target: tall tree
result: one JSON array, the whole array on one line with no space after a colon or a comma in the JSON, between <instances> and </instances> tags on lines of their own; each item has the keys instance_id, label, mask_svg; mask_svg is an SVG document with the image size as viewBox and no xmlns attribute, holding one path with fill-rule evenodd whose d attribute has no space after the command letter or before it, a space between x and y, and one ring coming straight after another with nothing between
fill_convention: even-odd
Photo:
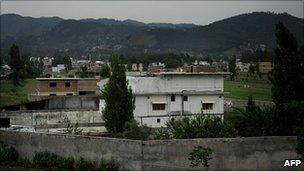
<instances>
[{"instance_id":1,"label":"tall tree","mask_svg":"<svg viewBox=\"0 0 304 171\"><path fill-rule=\"evenodd\" d=\"M230 79L230 80L234 80L236 75L236 57L234 56L229 59L229 63L228 66L229 64Z\"/></svg>"},{"instance_id":2,"label":"tall tree","mask_svg":"<svg viewBox=\"0 0 304 171\"><path fill-rule=\"evenodd\" d=\"M119 59L117 55L113 55L110 61L112 73L107 84L105 86L102 92L102 98L105 103L105 107L102 112L104 121L105 121L105 126L109 132L114 133L123 132L125 123L129 121L133 118L134 102L135 102L132 93L132 89L128 88L128 84L126 79L125 68L123 64L121 64Z\"/></svg>"},{"instance_id":3,"label":"tall tree","mask_svg":"<svg viewBox=\"0 0 304 171\"><path fill-rule=\"evenodd\" d=\"M274 65L270 78L272 85L272 95L273 101L276 106L275 116L274 120L277 127L276 132L279 134L290 135L293 127L297 120L297 113L291 113L285 110L287 103L294 101L304 101L304 82L303 78L304 64L304 59L303 54L298 51L298 44L295 38L283 24L280 22L276 24L276 37L277 47L275 52Z\"/></svg>"},{"instance_id":4,"label":"tall tree","mask_svg":"<svg viewBox=\"0 0 304 171\"><path fill-rule=\"evenodd\" d=\"M64 56L63 61L63 65L64 63L67 70L71 70L72 68L72 63L70 57L66 56Z\"/></svg>"},{"instance_id":5,"label":"tall tree","mask_svg":"<svg viewBox=\"0 0 304 171\"><path fill-rule=\"evenodd\" d=\"M23 79L22 72L23 67L21 58L20 57L19 47L17 45L13 44L10 49L9 56L10 54L10 59L9 64L12 70L12 80L14 84L14 85L18 86L22 80Z\"/></svg>"},{"instance_id":6,"label":"tall tree","mask_svg":"<svg viewBox=\"0 0 304 171\"><path fill-rule=\"evenodd\" d=\"M107 64L103 64L101 67L100 74L100 76L104 78L108 78L110 75L110 68Z\"/></svg>"},{"instance_id":7,"label":"tall tree","mask_svg":"<svg viewBox=\"0 0 304 171\"><path fill-rule=\"evenodd\" d=\"M86 65L85 65L81 67L80 77L83 78L88 78L87 67Z\"/></svg>"},{"instance_id":8,"label":"tall tree","mask_svg":"<svg viewBox=\"0 0 304 171\"><path fill-rule=\"evenodd\" d=\"M250 76L253 76L255 72L255 68L254 65L250 64L248 72Z\"/></svg>"}]
</instances>

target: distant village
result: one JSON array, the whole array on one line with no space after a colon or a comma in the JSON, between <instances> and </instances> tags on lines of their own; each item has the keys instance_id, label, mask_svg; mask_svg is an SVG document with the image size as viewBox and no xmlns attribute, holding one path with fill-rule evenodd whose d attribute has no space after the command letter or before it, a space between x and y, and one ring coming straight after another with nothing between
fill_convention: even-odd
<instances>
[{"instance_id":1,"label":"distant village","mask_svg":"<svg viewBox=\"0 0 304 171\"><path fill-rule=\"evenodd\" d=\"M181 115L192 115L201 112L217 115L223 117L224 111L224 91L223 87L224 77L229 76L229 61L221 60L217 62L199 61L197 60L192 63L186 63L176 68L167 68L164 63L158 62L154 62L145 67L142 63L124 64L129 85L133 91L135 98L135 107L134 114L137 121L142 125L147 125L153 127L162 127L171 118L177 117ZM110 67L109 61L95 61L89 58L85 60L81 60L70 58L71 64L70 69L65 63L60 63L53 65L54 57L31 57L30 61L35 62L39 62L43 64L43 75L36 79L37 84L34 92L28 93L28 102L21 104L15 104L1 107L1 111L20 110L24 111L39 110L57 110L61 109L78 110L94 110L98 112L91 117L100 115L104 107L104 102L100 97L100 93L108 80L106 77L101 76L102 67ZM235 68L238 73L248 73L253 64L241 62L239 58L235 60ZM259 68L260 73L268 73L272 68L271 62L260 62L253 66ZM11 73L10 66L4 64L1 78L4 79ZM93 121L87 120L88 124L97 124ZM73 118L75 123L79 118ZM97 125L102 123L100 118ZM19 123L14 123L14 118L12 124L21 124ZM59 120L52 124L58 124ZM47 123L44 127L48 127Z\"/></svg>"},{"instance_id":2,"label":"distant village","mask_svg":"<svg viewBox=\"0 0 304 171\"><path fill-rule=\"evenodd\" d=\"M95 78L100 78L100 70L103 65L110 65L109 62L89 59L83 60L79 60L70 58L72 68L66 73L67 68L66 64L59 64L53 65L54 57L30 57L30 61L35 62L43 62L43 76L48 78L53 77L81 77L81 73L86 73L86 77ZM164 63L156 62L150 63L145 69L142 63L124 64L127 72L145 72L149 73L166 72L216 72L220 71L227 72L229 68L228 61L222 60L210 62L206 61L199 61L197 60L192 63L185 63L181 66L176 68L167 68ZM272 63L267 61L255 63L246 63L242 62L238 57L235 63L237 72L242 73L247 73L251 65L259 68L260 73L269 73L272 69ZM2 66L3 70L1 74L1 79L6 79L11 72L10 66L6 64ZM83 71L83 67L87 68Z\"/></svg>"}]
</instances>

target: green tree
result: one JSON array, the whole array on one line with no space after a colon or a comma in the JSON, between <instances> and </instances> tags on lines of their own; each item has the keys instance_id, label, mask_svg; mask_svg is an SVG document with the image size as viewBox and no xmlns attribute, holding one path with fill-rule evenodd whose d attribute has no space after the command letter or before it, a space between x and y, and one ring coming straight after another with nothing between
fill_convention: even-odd
<instances>
[{"instance_id":1,"label":"green tree","mask_svg":"<svg viewBox=\"0 0 304 171\"><path fill-rule=\"evenodd\" d=\"M72 68L72 64L71 59L67 56L66 55L63 59L63 65L64 63L67 70L71 70Z\"/></svg>"},{"instance_id":2,"label":"green tree","mask_svg":"<svg viewBox=\"0 0 304 171\"><path fill-rule=\"evenodd\" d=\"M250 64L248 72L250 76L253 76L255 72L255 68L254 65Z\"/></svg>"},{"instance_id":3,"label":"green tree","mask_svg":"<svg viewBox=\"0 0 304 171\"><path fill-rule=\"evenodd\" d=\"M2 66L3 67L4 66L4 62L2 56L0 58L0 73L2 76L3 70Z\"/></svg>"},{"instance_id":4,"label":"green tree","mask_svg":"<svg viewBox=\"0 0 304 171\"><path fill-rule=\"evenodd\" d=\"M88 76L87 70L87 66L85 65L81 67L80 77L83 78L87 78Z\"/></svg>"},{"instance_id":5,"label":"green tree","mask_svg":"<svg viewBox=\"0 0 304 171\"><path fill-rule=\"evenodd\" d=\"M110 68L107 64L103 64L101 67L100 74L100 76L104 78L108 78L110 75Z\"/></svg>"},{"instance_id":6,"label":"green tree","mask_svg":"<svg viewBox=\"0 0 304 171\"><path fill-rule=\"evenodd\" d=\"M15 86L16 84L16 86L20 85L20 84L23 79L22 71L23 69L22 61L20 57L19 47L17 45L13 44L10 49L9 56L10 54L10 59L9 64L12 70L12 80Z\"/></svg>"},{"instance_id":7,"label":"green tree","mask_svg":"<svg viewBox=\"0 0 304 171\"><path fill-rule=\"evenodd\" d=\"M133 98L132 91L128 86L126 78L125 69L124 65L120 63L119 57L117 55L113 55L110 61L112 73L107 84L106 84L102 93L102 98L105 103L105 107L102 113L103 118L105 122L105 126L109 132L114 134L125 131L124 129L125 123L133 119L133 111L135 107L134 105L135 99Z\"/></svg>"},{"instance_id":8,"label":"green tree","mask_svg":"<svg viewBox=\"0 0 304 171\"><path fill-rule=\"evenodd\" d=\"M276 37L277 47L275 51L274 66L270 78L272 85L272 99L275 104L276 108L275 113L274 120L276 127L276 133L282 135L292 135L292 127L297 125L294 121L298 120L297 115L300 111L293 113L285 110L289 102L296 101L304 101L304 80L303 76L304 70L304 58L302 48L298 52L298 44L295 38L283 24L280 22L276 24Z\"/></svg>"},{"instance_id":9,"label":"green tree","mask_svg":"<svg viewBox=\"0 0 304 171\"><path fill-rule=\"evenodd\" d=\"M262 75L261 74L259 66L259 64L258 62L255 66L255 69L256 73L259 77L260 79Z\"/></svg>"},{"instance_id":10,"label":"green tree","mask_svg":"<svg viewBox=\"0 0 304 171\"><path fill-rule=\"evenodd\" d=\"M233 57L229 59L229 63L228 66L229 64L230 79L230 80L234 80L236 75L236 58L234 55Z\"/></svg>"}]
</instances>

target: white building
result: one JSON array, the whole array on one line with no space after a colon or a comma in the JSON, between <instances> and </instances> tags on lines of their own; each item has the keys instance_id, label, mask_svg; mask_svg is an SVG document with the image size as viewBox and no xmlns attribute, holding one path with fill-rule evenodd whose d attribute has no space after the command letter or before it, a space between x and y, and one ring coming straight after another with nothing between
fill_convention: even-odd
<instances>
[{"instance_id":1,"label":"white building","mask_svg":"<svg viewBox=\"0 0 304 171\"><path fill-rule=\"evenodd\" d=\"M52 72L59 72L63 70L65 70L65 65L63 64L57 64L57 66L56 67L52 67Z\"/></svg>"},{"instance_id":2,"label":"white building","mask_svg":"<svg viewBox=\"0 0 304 171\"><path fill-rule=\"evenodd\" d=\"M224 110L223 83L223 75L228 74L223 72L211 73L192 73L170 72L165 72L150 76L127 76L127 79L135 97L135 104L134 117L139 123L154 127L158 127L165 126L165 124L168 120L182 115L191 116L202 112L205 114L211 114L223 116ZM98 85L102 88L107 81L108 80L101 80ZM101 99L100 107L101 111L104 107L104 103Z\"/></svg>"}]
</instances>

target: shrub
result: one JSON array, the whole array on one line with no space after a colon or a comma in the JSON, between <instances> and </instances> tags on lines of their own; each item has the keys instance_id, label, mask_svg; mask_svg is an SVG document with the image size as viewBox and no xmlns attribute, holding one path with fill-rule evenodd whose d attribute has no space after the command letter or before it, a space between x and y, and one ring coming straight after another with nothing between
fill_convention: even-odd
<instances>
[{"instance_id":1,"label":"shrub","mask_svg":"<svg viewBox=\"0 0 304 171\"><path fill-rule=\"evenodd\" d=\"M133 118L132 120L125 123L124 129L125 131L121 133L117 133L115 136L115 137L120 138L124 138L138 140L147 140L151 134L152 130L152 129L146 126L138 126L138 124Z\"/></svg>"},{"instance_id":2,"label":"shrub","mask_svg":"<svg viewBox=\"0 0 304 171\"><path fill-rule=\"evenodd\" d=\"M60 168L61 166L61 164L64 160L64 158L60 156L49 152L46 151L42 152L36 152L33 158L33 164L40 168Z\"/></svg>"},{"instance_id":3,"label":"shrub","mask_svg":"<svg viewBox=\"0 0 304 171\"><path fill-rule=\"evenodd\" d=\"M63 122L64 122L65 125L66 123L66 128L65 132L66 134L70 134L81 135L83 131L84 130L79 128L79 124L78 123L72 124L68 118L66 117L65 117Z\"/></svg>"},{"instance_id":4,"label":"shrub","mask_svg":"<svg viewBox=\"0 0 304 171\"><path fill-rule=\"evenodd\" d=\"M178 139L201 138L206 138L221 137L223 136L228 137L232 137L236 135L235 131L231 125L228 125L228 123L223 121L220 117L200 114L199 114L192 119L188 117L184 117L179 119L173 120L168 121L166 124L167 128L161 128L163 129L157 131L157 133L156 137L159 139L164 139L171 138Z\"/></svg>"},{"instance_id":5,"label":"shrub","mask_svg":"<svg viewBox=\"0 0 304 171\"><path fill-rule=\"evenodd\" d=\"M85 159L86 158L80 157L76 162L76 170L79 171L86 171L90 170L88 171L96 170L95 165L95 163Z\"/></svg>"},{"instance_id":6,"label":"shrub","mask_svg":"<svg viewBox=\"0 0 304 171\"><path fill-rule=\"evenodd\" d=\"M206 167L209 167L208 161L212 159L210 156L213 152L214 151L210 148L209 147L205 148L201 146L196 146L189 155L189 158L187 158L191 161L190 164L191 167L196 167L200 165L201 164Z\"/></svg>"},{"instance_id":7,"label":"shrub","mask_svg":"<svg viewBox=\"0 0 304 171\"><path fill-rule=\"evenodd\" d=\"M68 170L73 170L74 168L74 158L72 157L67 157L69 158L64 158L61 164L60 163L60 168Z\"/></svg>"},{"instance_id":8,"label":"shrub","mask_svg":"<svg viewBox=\"0 0 304 171\"><path fill-rule=\"evenodd\" d=\"M156 130L156 135L155 139L160 139L158 140L163 139L170 139L171 136L167 128L162 127Z\"/></svg>"},{"instance_id":9,"label":"shrub","mask_svg":"<svg viewBox=\"0 0 304 171\"><path fill-rule=\"evenodd\" d=\"M108 161L103 159L102 161L101 159L98 170L101 171L118 171L119 169L119 165L116 161L112 159Z\"/></svg>"},{"instance_id":10,"label":"shrub","mask_svg":"<svg viewBox=\"0 0 304 171\"><path fill-rule=\"evenodd\" d=\"M274 107L266 107L266 105L263 109L257 106L252 106L249 108L247 108L247 111L242 109L236 109L233 111L228 113L225 117L225 121L232 124L232 125L235 129L236 130L238 135L247 137L254 136L263 136L272 135L273 133L273 126L274 128L273 121Z\"/></svg>"},{"instance_id":11,"label":"shrub","mask_svg":"<svg viewBox=\"0 0 304 171\"><path fill-rule=\"evenodd\" d=\"M15 149L15 148L12 147L4 144L2 143L0 143L0 162L8 161L9 162L13 162L17 161L18 157L18 153Z\"/></svg>"},{"instance_id":12,"label":"shrub","mask_svg":"<svg viewBox=\"0 0 304 171\"><path fill-rule=\"evenodd\" d=\"M34 167L32 162L31 162L29 158L23 158L19 157L17 161L16 165L24 168L33 168Z\"/></svg>"}]
</instances>

